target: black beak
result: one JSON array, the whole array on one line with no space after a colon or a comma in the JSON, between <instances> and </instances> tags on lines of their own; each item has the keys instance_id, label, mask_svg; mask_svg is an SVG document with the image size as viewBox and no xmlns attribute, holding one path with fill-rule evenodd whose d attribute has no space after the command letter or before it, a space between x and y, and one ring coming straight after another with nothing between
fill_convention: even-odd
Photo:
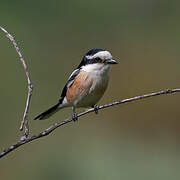
<instances>
[{"instance_id":1,"label":"black beak","mask_svg":"<svg viewBox=\"0 0 180 180\"><path fill-rule=\"evenodd\" d=\"M105 62L108 64L118 64L118 62L116 60L112 59L108 60Z\"/></svg>"}]
</instances>

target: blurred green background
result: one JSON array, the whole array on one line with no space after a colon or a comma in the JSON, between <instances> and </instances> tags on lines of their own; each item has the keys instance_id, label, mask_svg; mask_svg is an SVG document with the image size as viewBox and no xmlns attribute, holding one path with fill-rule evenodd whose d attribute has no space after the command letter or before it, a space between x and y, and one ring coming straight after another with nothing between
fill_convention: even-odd
<instances>
[{"instance_id":1,"label":"blurred green background","mask_svg":"<svg viewBox=\"0 0 180 180\"><path fill-rule=\"evenodd\" d=\"M60 96L61 91L69 75L79 63L82 57L89 49L97 47L109 50L119 62L118 66L112 67L109 87L99 104L102 104L163 89L180 87L180 53L179 49L180 35L180 1L176 0L171 1L165 0L121 0L61 1L54 0L50 1L35 0L27 1L1 1L0 10L0 25L4 27L14 35L29 67L32 81L35 86L29 115L30 121L30 131L31 135L39 132L56 122L60 121L70 116L71 109L62 110L49 120L43 121L32 121L36 115L57 102ZM0 179L13 180L51 179L82 180L102 179L107 180L124 179L145 180L175 180L180 179L180 101L180 94L172 94L148 99L137 102L122 105L100 111L99 115L89 114L79 119L78 123L71 123L60 128L47 137L35 141L29 144L24 145L0 160ZM24 111L27 89L26 79L22 65L12 45L2 32L0 32L0 111L1 115L0 138L0 151L18 140L22 133L18 130Z\"/></svg>"}]
</instances>

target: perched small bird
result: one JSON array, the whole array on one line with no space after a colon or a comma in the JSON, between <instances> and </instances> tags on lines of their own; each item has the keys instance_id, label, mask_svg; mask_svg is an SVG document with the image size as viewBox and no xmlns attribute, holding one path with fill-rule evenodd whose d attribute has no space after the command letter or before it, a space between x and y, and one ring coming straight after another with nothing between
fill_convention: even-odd
<instances>
[{"instance_id":1,"label":"perched small bird","mask_svg":"<svg viewBox=\"0 0 180 180\"><path fill-rule=\"evenodd\" d=\"M59 110L66 107L72 107L73 113L72 118L73 116L73 120L77 120L77 116L75 112L75 108L78 107L91 107L95 108L95 112L97 112L98 108L96 104L101 98L107 88L109 79L109 73L110 65L115 64L117 64L116 60L113 59L111 53L105 50L101 49L91 49L86 53L78 67L73 72L70 76L67 82L62 91L60 100L59 100L57 104L47 110L36 117L34 118L37 119L46 119L48 118Z\"/></svg>"}]
</instances>

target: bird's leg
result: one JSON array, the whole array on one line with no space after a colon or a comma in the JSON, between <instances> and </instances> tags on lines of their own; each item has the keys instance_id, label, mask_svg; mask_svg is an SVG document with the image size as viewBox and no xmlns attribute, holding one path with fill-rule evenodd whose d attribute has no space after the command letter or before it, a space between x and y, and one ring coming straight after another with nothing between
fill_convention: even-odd
<instances>
[{"instance_id":1,"label":"bird's leg","mask_svg":"<svg viewBox=\"0 0 180 180\"><path fill-rule=\"evenodd\" d=\"M76 107L72 106L73 114L72 115L72 119L74 122L78 120L77 113L75 112L75 108Z\"/></svg>"},{"instance_id":2,"label":"bird's leg","mask_svg":"<svg viewBox=\"0 0 180 180\"><path fill-rule=\"evenodd\" d=\"M95 105L91 107L94 108L95 114L98 114L99 106L98 105Z\"/></svg>"}]
</instances>

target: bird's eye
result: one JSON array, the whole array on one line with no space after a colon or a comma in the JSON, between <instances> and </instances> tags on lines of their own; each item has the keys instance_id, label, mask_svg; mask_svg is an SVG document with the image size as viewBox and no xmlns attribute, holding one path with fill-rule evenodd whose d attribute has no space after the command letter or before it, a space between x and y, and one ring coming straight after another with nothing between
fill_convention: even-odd
<instances>
[{"instance_id":1,"label":"bird's eye","mask_svg":"<svg viewBox=\"0 0 180 180\"><path fill-rule=\"evenodd\" d=\"M102 61L101 58L97 57L95 58L96 62L101 62Z\"/></svg>"}]
</instances>

